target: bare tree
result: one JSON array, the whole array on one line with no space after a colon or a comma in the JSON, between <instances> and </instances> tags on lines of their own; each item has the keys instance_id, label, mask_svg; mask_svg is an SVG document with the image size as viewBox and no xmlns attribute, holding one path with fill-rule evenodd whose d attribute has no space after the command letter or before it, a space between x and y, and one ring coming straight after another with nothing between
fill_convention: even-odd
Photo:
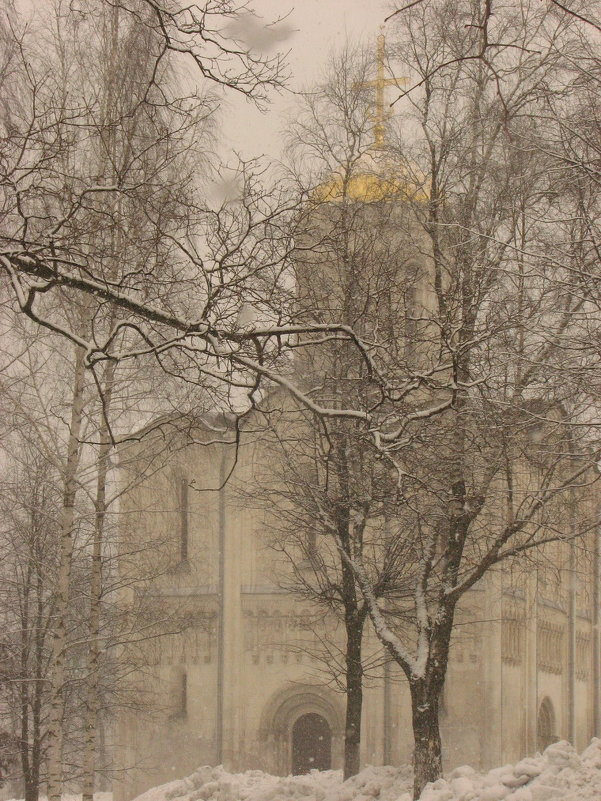
<instances>
[{"instance_id":1,"label":"bare tree","mask_svg":"<svg viewBox=\"0 0 601 801\"><path fill-rule=\"evenodd\" d=\"M402 341L395 334L387 342L380 307L361 334L371 347L373 370L381 380L343 403L364 411L371 422L352 448L389 466L395 477L393 534L402 541L406 575L412 576L411 595L384 604L363 553L349 554L342 536L330 529L340 554L353 570L378 636L405 674L411 691L415 745L415 796L442 772L438 714L456 611L466 593L495 566L551 542L585 534L596 520L584 502L576 525L568 511L573 498L584 498L587 486L595 480L598 451L594 392L568 377L585 375L591 363L580 346L585 331L597 330L595 302L587 283L573 278L591 258L580 231L563 223L563 196L557 189L554 159L541 143L558 125L547 109L565 94L569 67L564 54L585 56L576 22L529 3L496 4L493 18L488 4L420 2L397 13L398 59L415 79L400 108L404 129L395 147L391 122L388 147L375 147L369 159L359 151L348 168L338 154L360 142L361 127L344 125L353 114L313 113L311 126L303 129L305 147L332 172L313 192L321 219L338 219L346 207L374 219L379 205L396 209L397 248L416 269L404 273L401 287L391 285L391 297L398 307L411 288ZM332 268L325 259L318 274L306 270L298 291L302 299L311 285L318 302L305 309L310 320L328 321L339 314L337 303L347 279L348 254ZM314 397L334 404L341 385L326 351L321 357L332 378L310 383ZM310 228L305 247L321 254L327 222ZM356 486L349 498L349 519L361 519L364 498ZM323 437L336 441L337 428L322 418ZM339 96L332 90L322 96L324 105ZM333 143L325 135L339 129ZM352 99L352 80L344 89Z\"/></svg>"},{"instance_id":2,"label":"bare tree","mask_svg":"<svg viewBox=\"0 0 601 801\"><path fill-rule=\"evenodd\" d=\"M442 770L437 708L445 677L453 620L459 600L494 565L548 541L569 536L557 507L562 497L587 485L598 456L589 396L567 391L565 376L575 373L570 343L583 332L577 324L592 307L589 293L563 292L584 250L562 248L555 235L563 212L544 150L529 145L549 100L564 92L564 52L579 53L575 23L527 2L499 6L491 15L491 4L430 2L418 2L397 15L406 65L417 73L414 92L406 96L409 136L415 140L367 167L361 146L342 168L334 149L328 166L336 176L309 197L319 208L305 217L304 250L346 230L328 222L359 208L363 219L394 207L395 234L388 247L411 254L413 280L390 273L388 308L403 308L406 346L380 319L382 306L360 336L341 314L339 279L345 265L327 264L311 305L295 302L288 278L293 248L290 221L299 203L263 187L258 165L244 165L236 175L242 186L237 198L213 210L197 195L173 207L181 214L177 225L161 217L152 191L138 193L137 163L108 181L66 158L69 143L90 113L86 100L58 102L59 88L20 59L25 101L3 144L2 264L18 309L43 326L72 340L92 372L105 363L152 359L177 380L205 390L217 405L239 411L257 403L263 384L276 384L318 417L324 439L347 446L332 420L352 420L352 449L388 466L395 486L395 531L414 579L412 597L383 610L363 553L346 551L341 531L334 525L333 538L361 590L378 636L408 677L413 705L416 793ZM89 232L107 220L107 197L135 198L141 214L153 224L155 251L162 256L116 278L90 242ZM167 49L186 50L178 36L202 35L197 18L191 26L159 13L158 19L172 27L154 55L158 71L147 81L143 106L154 101L182 113L184 141L189 108L159 80ZM345 516L361 521L363 497L351 474ZM305 383L286 353L295 348L310 380ZM94 323L84 331L74 310L87 308ZM336 373L337 351L350 349L342 362L352 379ZM243 303L256 307L253 324L244 321ZM399 614L406 624L394 632L389 616ZM368 105L358 99L356 106L365 123ZM353 127L345 147L361 141ZM163 296L166 283L181 294ZM303 276L299 297L311 286ZM350 319L359 310L346 306ZM202 65L202 50L192 54ZM408 305L400 303L411 287Z\"/></svg>"},{"instance_id":3,"label":"bare tree","mask_svg":"<svg viewBox=\"0 0 601 801\"><path fill-rule=\"evenodd\" d=\"M91 117L97 125L99 110L82 87L65 104L60 83L27 55L28 40L19 39L17 51L20 55L19 80L22 112L12 120L2 153L3 175L2 263L19 309L38 323L66 337L84 349L86 366L92 370L103 362L139 359L146 355L156 359L165 371L220 395L219 404L239 405L241 395L252 403L261 382L273 382L292 389L286 366L280 366L282 349L290 344L290 336L306 335L307 345L324 337L353 338L353 333L336 324L300 326L292 318L290 293L282 279L291 249L289 219L295 207L286 189L267 185L261 163L242 164L225 174L234 190L217 209L207 204L191 170L177 184L191 189L180 201L174 185L147 184L145 193L138 186L145 152L132 153L119 173L97 175L97 163L66 159L72 137L82 135ZM153 225L155 248L163 258L112 280L101 257L86 241L91 230L106 226L107 197L121 203L134 198L142 215ZM147 66L137 91L140 116L149 115L158 106L169 114L168 128L156 121L154 131L169 134L179 153L199 155L191 131L196 118L210 112L213 104L204 97L183 97L165 79L167 49L161 38L149 41ZM181 34L191 37L189 50L200 65L207 23L228 22L232 6L207 4L203 18L186 22L187 10L169 20ZM126 317L84 333L69 316L69 309L84 302L83 297L91 298L92 314L111 305ZM239 323L243 304L255 304L260 323L250 328ZM179 218L177 224L161 219L167 193ZM119 140L127 135L127 118L116 117L110 122ZM62 25L73 27L82 24L75 10L62 16ZM178 298L165 302L164 287L178 285ZM246 78L223 80L243 89ZM62 296L62 315L56 313L55 295ZM213 71L209 40L206 70ZM218 53L222 52L223 36L218 38ZM172 150L164 154L164 159L176 157ZM142 14L141 29L148 27ZM131 248L140 247L130 238Z\"/></svg>"},{"instance_id":4,"label":"bare tree","mask_svg":"<svg viewBox=\"0 0 601 801\"><path fill-rule=\"evenodd\" d=\"M4 176L16 191L17 207L27 194L29 210L22 216L24 238L31 232L30 220L60 219L61 234L82 253L96 260L106 280L115 284L127 272L143 293L150 291L144 277L148 262L162 276L163 290L172 285L179 265L169 266L168 238L157 233L178 219L177 197L184 198L189 177L182 168L186 159L193 159L192 137L198 147L202 146L212 102L202 97L185 104L185 114L177 98L149 103L147 95L159 72L159 60L152 62L152 28L119 25L119 8L105 13L102 4L87 3L83 18L58 6L48 26L37 31L43 42L12 38L16 62L21 64L6 79L18 98L13 118L5 123L12 136L27 116L27 101L31 102L32 118L37 116L38 89L44 96L48 127L28 129L23 143L53 130L37 165L48 163L46 192L38 195L35 181L29 184L28 168ZM56 446L52 455L63 482L63 498L58 537L59 564L51 618L52 656L44 731L46 771L49 796L59 796L63 775L65 730L75 728L66 712L71 680L68 666L82 641L87 643L86 695L81 713L85 727L84 791L93 794L99 697L102 604L108 591L102 572L106 569L103 539L107 510L116 497L107 497L108 460L114 440L113 430L129 405L130 414L142 388L124 389L124 381L134 377L127 365L120 371L113 360L103 364L94 376L101 402L93 401L83 347L75 342L72 397L67 412L67 441L62 443L60 422L53 428L49 415L34 424L30 410L21 409L31 436L42 435L37 448L44 449L43 437L49 435ZM73 573L82 520L86 518L85 498L77 507L77 495L84 495L90 475L95 475L89 592L83 594L88 612L87 624L74 628L71 610L75 589ZM94 308L88 297L71 305L56 297L46 307L48 327L55 330L54 321L63 314L72 326L85 336L121 324L113 308ZM91 174L100 187L130 180L127 193L100 192L99 203L88 205L81 195L64 215L65 206ZM38 401L47 406L51 399L50 387L40 387L34 364L30 378ZM139 203L147 198L146 214L140 220ZM5 207L3 222L10 226L11 212ZM32 91L14 86L20 77ZM102 649L112 642L104 631ZM64 378L70 374L63 363L59 369ZM28 790L37 794L37 783Z\"/></svg>"},{"instance_id":5,"label":"bare tree","mask_svg":"<svg viewBox=\"0 0 601 801\"><path fill-rule=\"evenodd\" d=\"M314 633L315 644L297 646L310 655L312 666L345 696L344 775L346 779L360 771L361 725L364 679L374 681L381 675L382 655L364 647L368 610L350 564L337 549L342 548L349 560L361 554L377 597L394 599L407 592L402 538L392 536L387 522L391 519L395 493L388 471L379 470L351 427L341 422L324 436L316 419L306 411L271 397L268 411L264 408L248 421L244 429L245 442L260 435L259 458L247 485L236 484L242 509L258 506L262 509L270 547L283 558L277 578L280 588L306 602L306 628Z\"/></svg>"},{"instance_id":6,"label":"bare tree","mask_svg":"<svg viewBox=\"0 0 601 801\"><path fill-rule=\"evenodd\" d=\"M334 684L345 693L346 711L344 773L346 779L360 770L361 720L366 665L373 678L374 655L363 653L367 610L349 560L361 555L378 598L397 598L407 591L403 539L393 535L390 523L395 518L396 486L389 470L365 443L366 432L360 423L338 418L324 428L319 417L276 392L244 426L245 432L261 430L261 458L242 496L244 505L260 502L265 508L274 548L285 556L280 584L305 600L320 620L325 615L333 635L337 618L343 633L340 645L326 636L321 660ZM385 180L378 177L379 163L373 147L372 102L365 88L375 67L370 53L350 47L333 57L324 83L306 94L304 105L288 137L297 182L317 183L295 224L294 270L298 321L329 323L337 320L366 342L376 343L387 364L401 360L419 253L399 228L399 204L389 202ZM337 409L367 408L378 392L353 344L332 341L313 353L300 347L295 358L295 380L315 398ZM313 661L319 660L319 653L312 649Z\"/></svg>"},{"instance_id":7,"label":"bare tree","mask_svg":"<svg viewBox=\"0 0 601 801\"><path fill-rule=\"evenodd\" d=\"M10 460L5 446L4 459L12 477L3 481L3 590L1 602L4 635L2 645L2 679L3 691L8 702L9 720L4 721L5 731L14 732L14 741L27 801L37 801L40 784L44 775L45 737L48 695L45 681L50 659L50 639L57 561L57 524L56 511L60 505L57 495L58 482L51 467L39 451L32 453L29 442L21 440L19 458Z\"/></svg>"}]
</instances>

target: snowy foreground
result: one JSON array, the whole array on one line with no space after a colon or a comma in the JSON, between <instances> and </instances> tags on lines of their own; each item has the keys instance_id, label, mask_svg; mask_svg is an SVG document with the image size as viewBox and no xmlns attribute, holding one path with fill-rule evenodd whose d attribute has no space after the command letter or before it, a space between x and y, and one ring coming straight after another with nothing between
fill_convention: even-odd
<instances>
[{"instance_id":1,"label":"snowy foreground","mask_svg":"<svg viewBox=\"0 0 601 801\"><path fill-rule=\"evenodd\" d=\"M283 778L256 771L235 774L229 773L222 768L202 767L190 776L152 789L138 797L137 801L375 801L410 801L412 778L410 768L368 767L355 777L342 783L340 771L313 772L309 775ZM447 777L427 786L420 801L601 801L601 740L595 738L581 756L565 741L551 745L543 754L481 774L466 766L455 769Z\"/></svg>"}]
</instances>

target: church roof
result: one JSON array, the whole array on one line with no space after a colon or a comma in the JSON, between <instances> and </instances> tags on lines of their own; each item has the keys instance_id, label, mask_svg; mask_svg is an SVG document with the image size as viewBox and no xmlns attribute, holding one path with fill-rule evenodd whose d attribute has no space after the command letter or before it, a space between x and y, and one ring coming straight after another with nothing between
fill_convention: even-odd
<instances>
[{"instance_id":1,"label":"church roof","mask_svg":"<svg viewBox=\"0 0 601 801\"><path fill-rule=\"evenodd\" d=\"M365 203L379 202L397 197L402 200L425 202L429 196L427 179L414 168L380 150L373 148L361 156L349 169L341 168L314 189L311 196L315 203L339 202L346 199Z\"/></svg>"}]
</instances>

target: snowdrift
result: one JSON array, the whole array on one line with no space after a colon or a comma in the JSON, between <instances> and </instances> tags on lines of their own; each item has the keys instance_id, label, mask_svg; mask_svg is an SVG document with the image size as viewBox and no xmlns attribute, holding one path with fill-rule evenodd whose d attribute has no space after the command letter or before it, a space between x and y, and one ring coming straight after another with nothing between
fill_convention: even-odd
<instances>
[{"instance_id":1,"label":"snowdrift","mask_svg":"<svg viewBox=\"0 0 601 801\"><path fill-rule=\"evenodd\" d=\"M460 767L451 772L448 777L426 787L420 801L601 801L601 740L595 738L584 752L579 756L569 742L561 741L548 747L542 755L524 759L514 765L508 765L494 769L486 774L479 774L469 767Z\"/></svg>"},{"instance_id":2,"label":"snowdrift","mask_svg":"<svg viewBox=\"0 0 601 801\"><path fill-rule=\"evenodd\" d=\"M375 801L411 801L411 768L368 767L355 777L343 783L340 771L313 772L303 776L276 777L259 771L249 771L238 774L229 773L221 767L202 767L190 776L152 789L138 797L135 801ZM514 765L506 765L482 774L467 766L456 768L447 777L427 786L420 801L601 801L601 740L595 738L580 756L569 743L562 741L548 747L542 755L524 759Z\"/></svg>"}]
</instances>

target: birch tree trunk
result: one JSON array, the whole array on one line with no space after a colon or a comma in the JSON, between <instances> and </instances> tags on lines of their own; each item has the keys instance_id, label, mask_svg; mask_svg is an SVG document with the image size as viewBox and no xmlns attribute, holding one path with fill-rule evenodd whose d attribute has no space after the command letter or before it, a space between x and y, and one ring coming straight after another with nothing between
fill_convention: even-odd
<instances>
[{"instance_id":1,"label":"birch tree trunk","mask_svg":"<svg viewBox=\"0 0 601 801\"><path fill-rule=\"evenodd\" d=\"M28 561L23 595L20 640L20 669L21 679L19 691L21 725L20 729L20 746L21 768L23 773L25 789L25 801L37 801L37 793L32 786L30 751L29 708L29 695L27 683L24 679L28 674L29 639L28 634L31 627L30 612L30 597L32 566L32 560Z\"/></svg>"},{"instance_id":2,"label":"birch tree trunk","mask_svg":"<svg viewBox=\"0 0 601 801\"><path fill-rule=\"evenodd\" d=\"M35 646L35 672L36 680L33 692L32 717L32 744L30 764L30 781L29 796L26 796L26 801L38 801L40 785L40 774L42 763L43 740L42 735L42 713L44 694L44 687L41 679L44 673L45 650L44 645L46 638L45 601L43 589L44 580L42 572L42 562L40 558L36 567L36 584L37 606Z\"/></svg>"},{"instance_id":3,"label":"birch tree trunk","mask_svg":"<svg viewBox=\"0 0 601 801\"><path fill-rule=\"evenodd\" d=\"M50 703L49 724L47 732L47 794L50 801L60 801L62 785L63 716L67 637L67 623L74 544L74 511L77 488L77 472L81 455L80 435L82 426L84 403L85 373L84 350L78 346L75 357L74 382L63 485L63 501L61 514L58 580L57 584L52 644L52 658L50 678Z\"/></svg>"},{"instance_id":4,"label":"birch tree trunk","mask_svg":"<svg viewBox=\"0 0 601 801\"><path fill-rule=\"evenodd\" d=\"M25 801L38 801L40 786L41 752L42 748L41 717L44 693L45 663L44 646L47 622L46 597L43 572L47 554L39 531L45 523L39 520L38 510L44 509L46 499L32 494L33 507L30 517L30 536L28 540L27 561L25 570L20 580L22 587L22 597L17 603L20 609L19 623L20 627L19 649L20 653L18 687L18 699L20 711L20 755Z\"/></svg>"},{"instance_id":5,"label":"birch tree trunk","mask_svg":"<svg viewBox=\"0 0 601 801\"><path fill-rule=\"evenodd\" d=\"M87 694L85 707L83 780L82 801L93 801L96 770L96 756L98 715L100 698L99 693L100 678L99 669L100 641L100 627L103 586L102 560L105 522L106 518L106 491L111 443L107 419L111 405L114 382L115 367L114 362L109 362L106 367L104 378L104 399L100 430L100 445L97 463L97 480L95 504L95 524L90 587L90 607L88 623L88 635L89 639L87 681Z\"/></svg>"}]
</instances>

